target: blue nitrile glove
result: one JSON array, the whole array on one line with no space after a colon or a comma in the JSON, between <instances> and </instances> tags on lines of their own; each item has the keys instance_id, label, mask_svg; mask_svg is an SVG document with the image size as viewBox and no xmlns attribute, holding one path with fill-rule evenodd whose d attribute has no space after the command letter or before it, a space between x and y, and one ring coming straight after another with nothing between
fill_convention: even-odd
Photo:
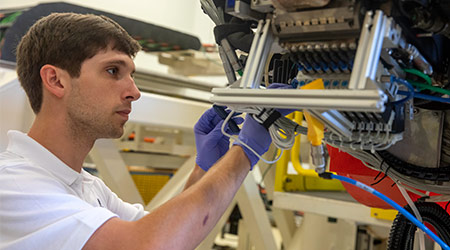
<instances>
[{"instance_id":1,"label":"blue nitrile glove","mask_svg":"<svg viewBox=\"0 0 450 250\"><path fill-rule=\"evenodd\" d=\"M247 115L238 138L243 142L249 146L254 150L260 155L263 155L269 148L272 141L268 130L259 123L253 119L250 115ZM243 149L250 161L252 169L255 164L259 161L259 157L239 142L235 141L232 145L240 145ZM291 85L279 83L274 83L269 85L268 89L290 89L294 88ZM296 110L292 109L275 109L279 112L284 116L291 113Z\"/></svg>"},{"instance_id":2,"label":"blue nitrile glove","mask_svg":"<svg viewBox=\"0 0 450 250\"><path fill-rule=\"evenodd\" d=\"M238 137L240 141L241 141L249 146L254 150L260 155L264 154L268 150L272 140L269 133L267 129L264 128L261 124L254 120L252 116L247 114L244 122ZM249 159L250 160L251 170L255 164L259 161L259 157L257 156L246 147L236 140L232 145L240 145Z\"/></svg>"},{"instance_id":3,"label":"blue nitrile glove","mask_svg":"<svg viewBox=\"0 0 450 250\"><path fill-rule=\"evenodd\" d=\"M213 108L210 108L204 113L195 125L194 128L195 139L197 151L196 163L204 170L206 171L213 165L228 151L229 147L229 138L222 134L221 129L224 120L217 114ZM231 119L233 119L237 124L241 124L243 122L243 118L239 117L235 117ZM224 130L229 134L233 134L227 124Z\"/></svg>"}]
</instances>

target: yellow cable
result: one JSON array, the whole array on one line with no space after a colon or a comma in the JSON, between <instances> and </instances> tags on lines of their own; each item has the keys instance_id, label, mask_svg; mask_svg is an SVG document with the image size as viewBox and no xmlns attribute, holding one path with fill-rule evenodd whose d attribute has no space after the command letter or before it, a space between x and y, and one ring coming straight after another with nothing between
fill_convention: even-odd
<instances>
[{"instance_id":1,"label":"yellow cable","mask_svg":"<svg viewBox=\"0 0 450 250\"><path fill-rule=\"evenodd\" d=\"M314 170L310 169L304 169L301 165L299 155L300 151L300 147L301 139L299 134L295 139L294 145L293 146L291 150L291 161L295 170L296 170L299 175L305 176L318 177L318 175ZM298 111L296 111L294 115L294 121L301 125L301 124L303 120L303 113Z\"/></svg>"},{"instance_id":2,"label":"yellow cable","mask_svg":"<svg viewBox=\"0 0 450 250\"><path fill-rule=\"evenodd\" d=\"M313 146L318 146L322 144L322 141L324 137L324 125L319 120L314 117L308 112L304 112L304 115L308 124L308 131L307 135L308 139ZM301 87L301 89L324 89L323 79L319 78Z\"/></svg>"}]
</instances>

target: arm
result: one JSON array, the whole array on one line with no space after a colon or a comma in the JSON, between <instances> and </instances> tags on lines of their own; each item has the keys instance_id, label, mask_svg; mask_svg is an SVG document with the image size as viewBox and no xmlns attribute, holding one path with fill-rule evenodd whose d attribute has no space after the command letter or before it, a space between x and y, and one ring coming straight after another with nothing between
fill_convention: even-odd
<instances>
[{"instance_id":1,"label":"arm","mask_svg":"<svg viewBox=\"0 0 450 250\"><path fill-rule=\"evenodd\" d=\"M188 179L186 183L183 191L185 190L191 186L199 180L205 175L206 171L205 171L197 164L196 164Z\"/></svg>"},{"instance_id":2,"label":"arm","mask_svg":"<svg viewBox=\"0 0 450 250\"><path fill-rule=\"evenodd\" d=\"M128 222L115 218L109 220L95 232L85 245L85 249L183 249L194 249L214 226L228 206L250 169L250 162L240 146L233 146L225 156L216 164L197 182L184 192L141 219L135 222Z\"/></svg>"}]
</instances>

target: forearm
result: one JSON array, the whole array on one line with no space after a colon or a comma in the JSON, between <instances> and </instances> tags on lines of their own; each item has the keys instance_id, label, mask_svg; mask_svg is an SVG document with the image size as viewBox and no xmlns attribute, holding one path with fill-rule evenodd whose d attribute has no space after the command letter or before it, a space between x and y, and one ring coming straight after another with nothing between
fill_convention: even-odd
<instances>
[{"instance_id":1,"label":"forearm","mask_svg":"<svg viewBox=\"0 0 450 250\"><path fill-rule=\"evenodd\" d=\"M184 190L185 190L194 184L204 176L206 172L202 169L196 164L187 181L185 185Z\"/></svg>"},{"instance_id":2,"label":"forearm","mask_svg":"<svg viewBox=\"0 0 450 250\"><path fill-rule=\"evenodd\" d=\"M163 243L162 248L167 249L192 249L199 244L214 226L228 206L250 169L250 163L244 152L240 146L235 146L230 149L228 153L199 180L188 189L175 198L171 200L140 220L135 223L139 230L135 231L151 237L148 242L155 242Z\"/></svg>"}]
</instances>

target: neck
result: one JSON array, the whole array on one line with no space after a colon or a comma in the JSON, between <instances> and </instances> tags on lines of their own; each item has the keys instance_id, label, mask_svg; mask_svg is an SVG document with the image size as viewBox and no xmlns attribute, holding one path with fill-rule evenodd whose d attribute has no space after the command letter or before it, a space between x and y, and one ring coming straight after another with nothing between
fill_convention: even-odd
<instances>
[{"instance_id":1,"label":"neck","mask_svg":"<svg viewBox=\"0 0 450 250\"><path fill-rule=\"evenodd\" d=\"M76 131L72 130L63 117L56 117L54 116L50 119L43 114L38 114L28 134L32 138L38 142L62 161L71 168L77 172L81 172L82 167L84 160L91 149L95 141L95 138L90 138L90 136L82 133L82 131Z\"/></svg>"}]
</instances>

